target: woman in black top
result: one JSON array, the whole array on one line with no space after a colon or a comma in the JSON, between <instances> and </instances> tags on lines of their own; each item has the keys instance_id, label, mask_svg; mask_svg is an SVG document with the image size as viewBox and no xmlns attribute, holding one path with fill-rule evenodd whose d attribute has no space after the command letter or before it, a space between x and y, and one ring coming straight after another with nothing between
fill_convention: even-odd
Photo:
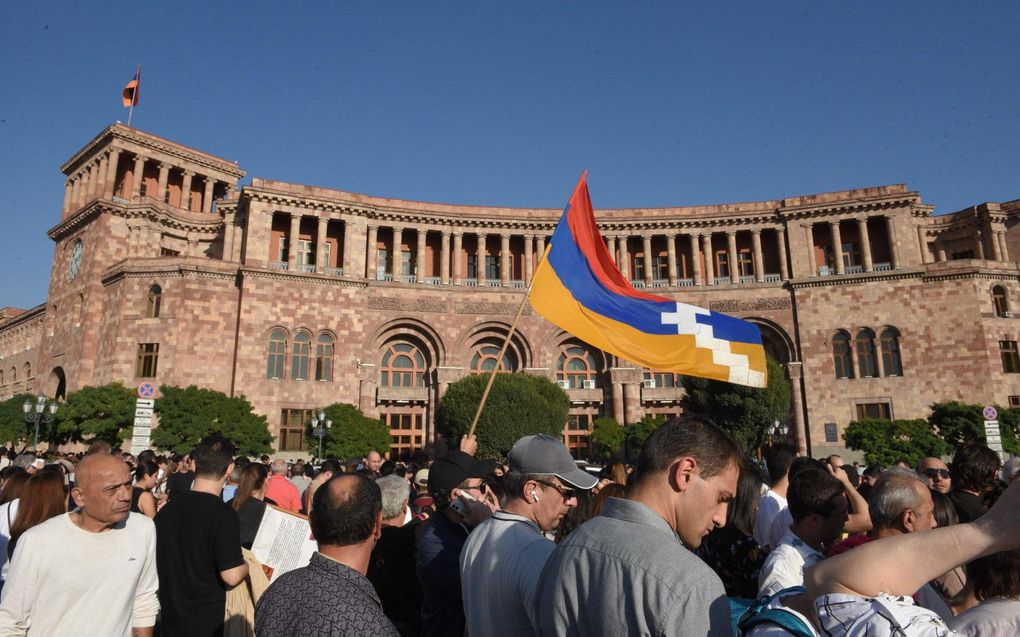
<instances>
[{"instance_id":1,"label":"woman in black top","mask_svg":"<svg viewBox=\"0 0 1020 637\"><path fill-rule=\"evenodd\" d=\"M255 538L267 505L265 498L266 483L268 475L268 468L260 463L251 463L242 471L235 497L227 503L237 512L240 522L241 546L250 550Z\"/></svg>"},{"instance_id":2,"label":"woman in black top","mask_svg":"<svg viewBox=\"0 0 1020 637\"><path fill-rule=\"evenodd\" d=\"M135 483L132 490L131 512L141 513L151 518L155 517L157 509L155 498L151 492L157 481L159 468L154 461L147 459L139 461L134 473Z\"/></svg>"}]
</instances>

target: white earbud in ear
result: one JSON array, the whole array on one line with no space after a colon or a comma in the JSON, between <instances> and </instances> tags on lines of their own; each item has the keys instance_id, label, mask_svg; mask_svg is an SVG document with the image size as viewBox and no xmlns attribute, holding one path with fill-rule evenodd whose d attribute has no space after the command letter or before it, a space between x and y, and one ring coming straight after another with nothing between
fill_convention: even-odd
<instances>
[{"instance_id":1,"label":"white earbud in ear","mask_svg":"<svg viewBox=\"0 0 1020 637\"><path fill-rule=\"evenodd\" d=\"M537 494L536 490L532 490L531 494L533 498L536 503L539 502L539 498Z\"/></svg>"}]
</instances>

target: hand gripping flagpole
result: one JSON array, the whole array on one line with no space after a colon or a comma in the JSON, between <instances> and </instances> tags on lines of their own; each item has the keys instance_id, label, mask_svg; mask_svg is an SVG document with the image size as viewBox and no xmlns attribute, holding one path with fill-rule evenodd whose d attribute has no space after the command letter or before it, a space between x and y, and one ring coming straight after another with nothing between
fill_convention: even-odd
<instances>
[{"instance_id":1,"label":"hand gripping flagpole","mask_svg":"<svg viewBox=\"0 0 1020 637\"><path fill-rule=\"evenodd\" d=\"M525 307L528 303L532 288L529 281L529 285L519 307L516 315L511 325L489 377L476 412L467 435L469 437L473 435L488 397L501 363L511 340L515 332L517 324L523 313Z\"/></svg>"}]
</instances>

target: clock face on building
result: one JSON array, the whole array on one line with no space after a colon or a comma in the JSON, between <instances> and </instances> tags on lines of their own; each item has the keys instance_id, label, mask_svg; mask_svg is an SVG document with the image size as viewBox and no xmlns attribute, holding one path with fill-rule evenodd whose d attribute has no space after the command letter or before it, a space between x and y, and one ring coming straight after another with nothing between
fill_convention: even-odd
<instances>
[{"instance_id":1,"label":"clock face on building","mask_svg":"<svg viewBox=\"0 0 1020 637\"><path fill-rule=\"evenodd\" d=\"M73 246L71 256L68 277L69 275L69 280L74 280L80 268L83 255L83 244L80 238L78 239Z\"/></svg>"}]
</instances>

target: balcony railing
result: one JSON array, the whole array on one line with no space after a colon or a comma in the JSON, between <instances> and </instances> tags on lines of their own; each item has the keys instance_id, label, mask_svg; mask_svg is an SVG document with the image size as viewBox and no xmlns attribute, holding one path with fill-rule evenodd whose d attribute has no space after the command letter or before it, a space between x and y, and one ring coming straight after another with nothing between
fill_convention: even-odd
<instances>
[{"instance_id":1,"label":"balcony railing","mask_svg":"<svg viewBox=\"0 0 1020 637\"><path fill-rule=\"evenodd\" d=\"M633 288L637 289L640 288L645 288L646 284L644 280L643 279L641 280L631 280L630 282Z\"/></svg>"},{"instance_id":2,"label":"balcony railing","mask_svg":"<svg viewBox=\"0 0 1020 637\"><path fill-rule=\"evenodd\" d=\"M487 280L486 282L486 286L489 287L496 287L494 288L502 287L502 283L501 281L497 279L498 280Z\"/></svg>"},{"instance_id":3,"label":"balcony railing","mask_svg":"<svg viewBox=\"0 0 1020 637\"><path fill-rule=\"evenodd\" d=\"M378 280L392 282L394 279L392 274L387 273L383 273L379 275Z\"/></svg>"},{"instance_id":4,"label":"balcony railing","mask_svg":"<svg viewBox=\"0 0 1020 637\"><path fill-rule=\"evenodd\" d=\"M781 274L777 273L766 273L764 277L764 281L768 283L781 282Z\"/></svg>"},{"instance_id":5,"label":"balcony railing","mask_svg":"<svg viewBox=\"0 0 1020 637\"><path fill-rule=\"evenodd\" d=\"M690 278L683 279L677 279L677 287L693 287L695 284L694 280Z\"/></svg>"},{"instance_id":6,"label":"balcony railing","mask_svg":"<svg viewBox=\"0 0 1020 637\"><path fill-rule=\"evenodd\" d=\"M316 273L316 268L315 264L297 264L297 271L301 272L312 273Z\"/></svg>"},{"instance_id":7,"label":"balcony railing","mask_svg":"<svg viewBox=\"0 0 1020 637\"><path fill-rule=\"evenodd\" d=\"M284 271L288 270L288 263L281 261L273 261L269 263L271 268L277 270Z\"/></svg>"},{"instance_id":8,"label":"balcony railing","mask_svg":"<svg viewBox=\"0 0 1020 637\"><path fill-rule=\"evenodd\" d=\"M510 283L512 288L526 288L526 281L518 279L513 279Z\"/></svg>"},{"instance_id":9,"label":"balcony railing","mask_svg":"<svg viewBox=\"0 0 1020 637\"><path fill-rule=\"evenodd\" d=\"M333 268L327 267L323 269L325 274L331 276L343 276L343 268Z\"/></svg>"},{"instance_id":10,"label":"balcony railing","mask_svg":"<svg viewBox=\"0 0 1020 637\"><path fill-rule=\"evenodd\" d=\"M714 284L718 286L719 285L729 285L731 282L730 278L728 276L724 277L714 277Z\"/></svg>"},{"instance_id":11,"label":"balcony railing","mask_svg":"<svg viewBox=\"0 0 1020 637\"><path fill-rule=\"evenodd\" d=\"M422 282L427 285L441 285L441 277L425 277Z\"/></svg>"},{"instance_id":12,"label":"balcony railing","mask_svg":"<svg viewBox=\"0 0 1020 637\"><path fill-rule=\"evenodd\" d=\"M753 275L743 275L739 277L739 284L751 284L756 282L756 277Z\"/></svg>"},{"instance_id":13,"label":"balcony railing","mask_svg":"<svg viewBox=\"0 0 1020 637\"><path fill-rule=\"evenodd\" d=\"M403 283L416 283L416 275L410 274L401 274L399 280Z\"/></svg>"},{"instance_id":14,"label":"balcony railing","mask_svg":"<svg viewBox=\"0 0 1020 637\"><path fill-rule=\"evenodd\" d=\"M893 269L891 263L887 262L881 263L873 263L873 271L890 271Z\"/></svg>"},{"instance_id":15,"label":"balcony railing","mask_svg":"<svg viewBox=\"0 0 1020 637\"><path fill-rule=\"evenodd\" d=\"M849 265L845 267L845 274L860 274L864 272L864 268L863 265Z\"/></svg>"},{"instance_id":16,"label":"balcony railing","mask_svg":"<svg viewBox=\"0 0 1020 637\"><path fill-rule=\"evenodd\" d=\"M657 287L655 288L664 287L669 287L669 283L668 279L654 279L652 283L652 287Z\"/></svg>"},{"instance_id":17,"label":"balcony railing","mask_svg":"<svg viewBox=\"0 0 1020 637\"><path fill-rule=\"evenodd\" d=\"M475 287L479 286L479 282L477 278L466 278L461 280L461 285L469 287Z\"/></svg>"}]
</instances>

